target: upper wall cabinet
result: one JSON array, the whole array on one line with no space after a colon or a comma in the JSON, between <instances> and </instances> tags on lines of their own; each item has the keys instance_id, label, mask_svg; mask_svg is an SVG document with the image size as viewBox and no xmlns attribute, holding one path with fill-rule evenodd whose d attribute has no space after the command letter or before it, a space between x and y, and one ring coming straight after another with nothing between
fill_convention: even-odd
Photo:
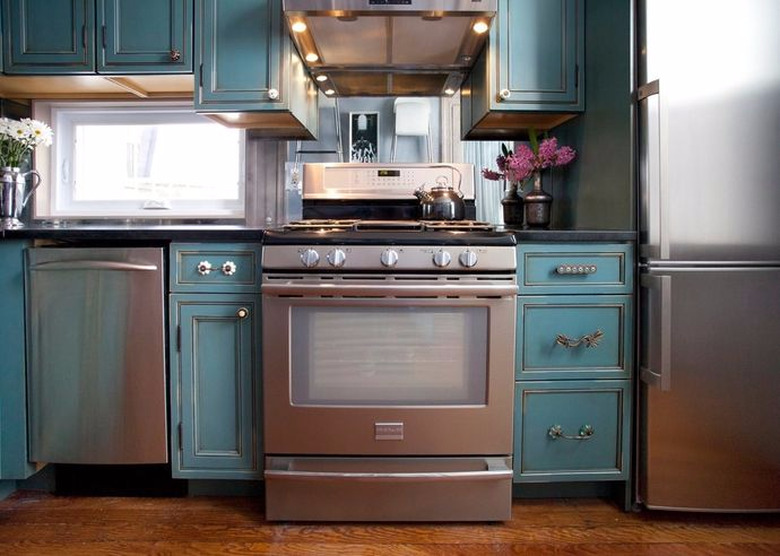
<instances>
[{"instance_id":1,"label":"upper wall cabinet","mask_svg":"<svg viewBox=\"0 0 780 556\"><path fill-rule=\"evenodd\" d=\"M3 48L5 73L22 75L77 74L127 74L192 73L193 0L4 0L3 5Z\"/></svg>"},{"instance_id":2,"label":"upper wall cabinet","mask_svg":"<svg viewBox=\"0 0 780 556\"><path fill-rule=\"evenodd\" d=\"M196 50L198 59L195 70L196 80L195 109L229 126L253 129L254 136L312 139L316 137L318 112L317 89L291 42L281 15L281 0L198 0L196 16Z\"/></svg>"},{"instance_id":3,"label":"upper wall cabinet","mask_svg":"<svg viewBox=\"0 0 780 556\"><path fill-rule=\"evenodd\" d=\"M514 137L528 128L550 129L584 111L584 0L499 0L497 16L491 29L488 45L483 51L461 89L461 125L464 139L502 139Z\"/></svg>"}]
</instances>

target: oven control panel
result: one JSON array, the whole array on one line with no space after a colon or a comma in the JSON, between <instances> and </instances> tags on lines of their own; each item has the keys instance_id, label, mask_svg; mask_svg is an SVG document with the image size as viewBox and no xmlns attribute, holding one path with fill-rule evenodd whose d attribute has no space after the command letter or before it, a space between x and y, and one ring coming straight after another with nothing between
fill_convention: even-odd
<instances>
[{"instance_id":1,"label":"oven control panel","mask_svg":"<svg viewBox=\"0 0 780 556\"><path fill-rule=\"evenodd\" d=\"M474 165L457 163L399 163L377 164L353 163L304 163L303 168L302 195L305 200L323 199L340 200L385 200L400 199L415 200L414 191L421 187L428 188L440 182L459 190L465 200L475 200Z\"/></svg>"},{"instance_id":2,"label":"oven control panel","mask_svg":"<svg viewBox=\"0 0 780 556\"><path fill-rule=\"evenodd\" d=\"M271 270L342 270L347 271L386 270L421 271L434 270L511 271L516 268L516 256L514 247L504 246L412 246L348 245L339 246L324 245L303 246L281 245L268 245L263 248L262 268Z\"/></svg>"}]
</instances>

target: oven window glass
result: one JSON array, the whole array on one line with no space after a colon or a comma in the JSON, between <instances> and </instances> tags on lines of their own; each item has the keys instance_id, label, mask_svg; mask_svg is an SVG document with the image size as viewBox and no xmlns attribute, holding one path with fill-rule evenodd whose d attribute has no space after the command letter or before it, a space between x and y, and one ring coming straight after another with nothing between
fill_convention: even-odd
<instances>
[{"instance_id":1,"label":"oven window glass","mask_svg":"<svg viewBox=\"0 0 780 556\"><path fill-rule=\"evenodd\" d=\"M485 405L487 385L488 307L329 307L292 307L291 394L293 405L306 406L339 405Z\"/></svg>"}]
</instances>

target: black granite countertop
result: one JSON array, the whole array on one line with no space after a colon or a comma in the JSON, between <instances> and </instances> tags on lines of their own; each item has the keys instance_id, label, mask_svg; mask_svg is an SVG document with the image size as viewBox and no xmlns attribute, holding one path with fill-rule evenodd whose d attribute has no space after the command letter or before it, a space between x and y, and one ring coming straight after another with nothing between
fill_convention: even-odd
<instances>
[{"instance_id":1,"label":"black granite countertop","mask_svg":"<svg viewBox=\"0 0 780 556\"><path fill-rule=\"evenodd\" d=\"M134 222L124 223L72 223L55 225L47 223L33 224L15 229L0 230L0 239L33 239L69 241L114 241L118 242L135 241L166 241L189 242L212 241L261 241L265 228L233 224L194 223L190 224L153 224ZM518 243L529 242L578 242L582 241L611 242L635 241L638 233L629 230L527 229L519 229L505 228L515 233Z\"/></svg>"}]
</instances>

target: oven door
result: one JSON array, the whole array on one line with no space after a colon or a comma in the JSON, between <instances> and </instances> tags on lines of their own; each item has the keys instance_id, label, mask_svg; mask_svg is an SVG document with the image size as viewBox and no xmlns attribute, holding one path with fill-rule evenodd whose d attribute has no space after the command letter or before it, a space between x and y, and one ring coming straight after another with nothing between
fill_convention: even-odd
<instances>
[{"instance_id":1,"label":"oven door","mask_svg":"<svg viewBox=\"0 0 780 556\"><path fill-rule=\"evenodd\" d=\"M511 454L516 286L513 276L495 280L460 277L351 279L329 277L292 279L263 278L263 333L265 424L265 450L267 454L366 455L502 455Z\"/></svg>"}]
</instances>

